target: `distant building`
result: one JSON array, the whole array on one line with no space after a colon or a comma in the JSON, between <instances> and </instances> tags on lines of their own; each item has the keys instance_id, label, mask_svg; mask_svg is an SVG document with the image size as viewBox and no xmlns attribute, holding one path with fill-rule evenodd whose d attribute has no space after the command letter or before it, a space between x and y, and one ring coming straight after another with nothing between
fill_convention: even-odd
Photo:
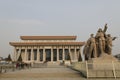
<instances>
[{"instance_id":1,"label":"distant building","mask_svg":"<svg viewBox=\"0 0 120 80\"><path fill-rule=\"evenodd\" d=\"M116 55L115 56L119 61L120 59L120 54L118 54Z\"/></svg>"},{"instance_id":2,"label":"distant building","mask_svg":"<svg viewBox=\"0 0 120 80\"><path fill-rule=\"evenodd\" d=\"M79 57L81 57L81 48L84 44L84 42L78 42L74 40L76 40L76 36L21 36L22 41L20 42L10 42L10 46L11 44L14 48L14 61L17 61L21 55L22 59L22 61L28 63L42 63L47 62L52 63L69 61L73 62L77 62L79 61Z\"/></svg>"}]
</instances>

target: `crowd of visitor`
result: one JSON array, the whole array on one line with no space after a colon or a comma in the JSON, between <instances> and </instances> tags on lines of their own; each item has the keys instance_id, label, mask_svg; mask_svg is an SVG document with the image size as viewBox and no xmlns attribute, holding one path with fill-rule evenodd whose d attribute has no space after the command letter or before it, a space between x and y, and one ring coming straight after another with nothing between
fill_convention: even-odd
<instances>
[{"instance_id":1,"label":"crowd of visitor","mask_svg":"<svg viewBox=\"0 0 120 80\"><path fill-rule=\"evenodd\" d=\"M29 68L31 67L31 64L21 62L17 62L15 66L17 70L18 69L22 69Z\"/></svg>"}]
</instances>

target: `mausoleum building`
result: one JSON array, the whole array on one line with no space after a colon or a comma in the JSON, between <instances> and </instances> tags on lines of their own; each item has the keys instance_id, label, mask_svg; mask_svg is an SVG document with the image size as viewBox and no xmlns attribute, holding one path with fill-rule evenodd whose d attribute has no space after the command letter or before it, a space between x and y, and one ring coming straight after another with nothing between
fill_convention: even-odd
<instances>
[{"instance_id":1,"label":"mausoleum building","mask_svg":"<svg viewBox=\"0 0 120 80\"><path fill-rule=\"evenodd\" d=\"M81 58L81 48L84 44L84 42L80 42L76 41L77 36L20 36L21 40L20 42L10 42L10 45L14 47L14 61L17 61L21 55L21 57L23 62L28 63L42 63L47 62L54 63L59 62L57 63L68 61L74 62L78 62Z\"/></svg>"}]
</instances>

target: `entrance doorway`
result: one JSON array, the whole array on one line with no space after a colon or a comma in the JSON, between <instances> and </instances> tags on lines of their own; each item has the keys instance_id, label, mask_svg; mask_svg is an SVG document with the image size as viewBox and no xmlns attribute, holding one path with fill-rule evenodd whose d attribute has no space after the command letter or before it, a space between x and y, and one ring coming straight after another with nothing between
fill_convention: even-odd
<instances>
[{"instance_id":1,"label":"entrance doorway","mask_svg":"<svg viewBox=\"0 0 120 80\"><path fill-rule=\"evenodd\" d=\"M45 50L46 54L46 61L51 61L51 49L47 49Z\"/></svg>"},{"instance_id":2,"label":"entrance doorway","mask_svg":"<svg viewBox=\"0 0 120 80\"><path fill-rule=\"evenodd\" d=\"M57 49L53 49L53 61L57 61Z\"/></svg>"}]
</instances>

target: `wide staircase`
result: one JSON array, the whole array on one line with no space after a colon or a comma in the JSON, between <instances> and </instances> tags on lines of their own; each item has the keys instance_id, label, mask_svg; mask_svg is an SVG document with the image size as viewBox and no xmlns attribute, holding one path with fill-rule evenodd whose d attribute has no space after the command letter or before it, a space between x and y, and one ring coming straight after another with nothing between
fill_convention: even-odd
<instances>
[{"instance_id":1,"label":"wide staircase","mask_svg":"<svg viewBox=\"0 0 120 80\"><path fill-rule=\"evenodd\" d=\"M50 64L44 65L40 64L42 65L35 64L34 68L24 69L22 70L17 70L13 72L9 72L0 74L0 80L82 80L86 79L81 75L81 73L77 71L75 71L65 66L54 64L55 65ZM35 67L39 66L42 68L35 68Z\"/></svg>"},{"instance_id":2,"label":"wide staircase","mask_svg":"<svg viewBox=\"0 0 120 80\"><path fill-rule=\"evenodd\" d=\"M33 63L32 67L35 68L59 68L66 67L62 65L64 64L55 63L51 63L47 62L45 63Z\"/></svg>"}]
</instances>

